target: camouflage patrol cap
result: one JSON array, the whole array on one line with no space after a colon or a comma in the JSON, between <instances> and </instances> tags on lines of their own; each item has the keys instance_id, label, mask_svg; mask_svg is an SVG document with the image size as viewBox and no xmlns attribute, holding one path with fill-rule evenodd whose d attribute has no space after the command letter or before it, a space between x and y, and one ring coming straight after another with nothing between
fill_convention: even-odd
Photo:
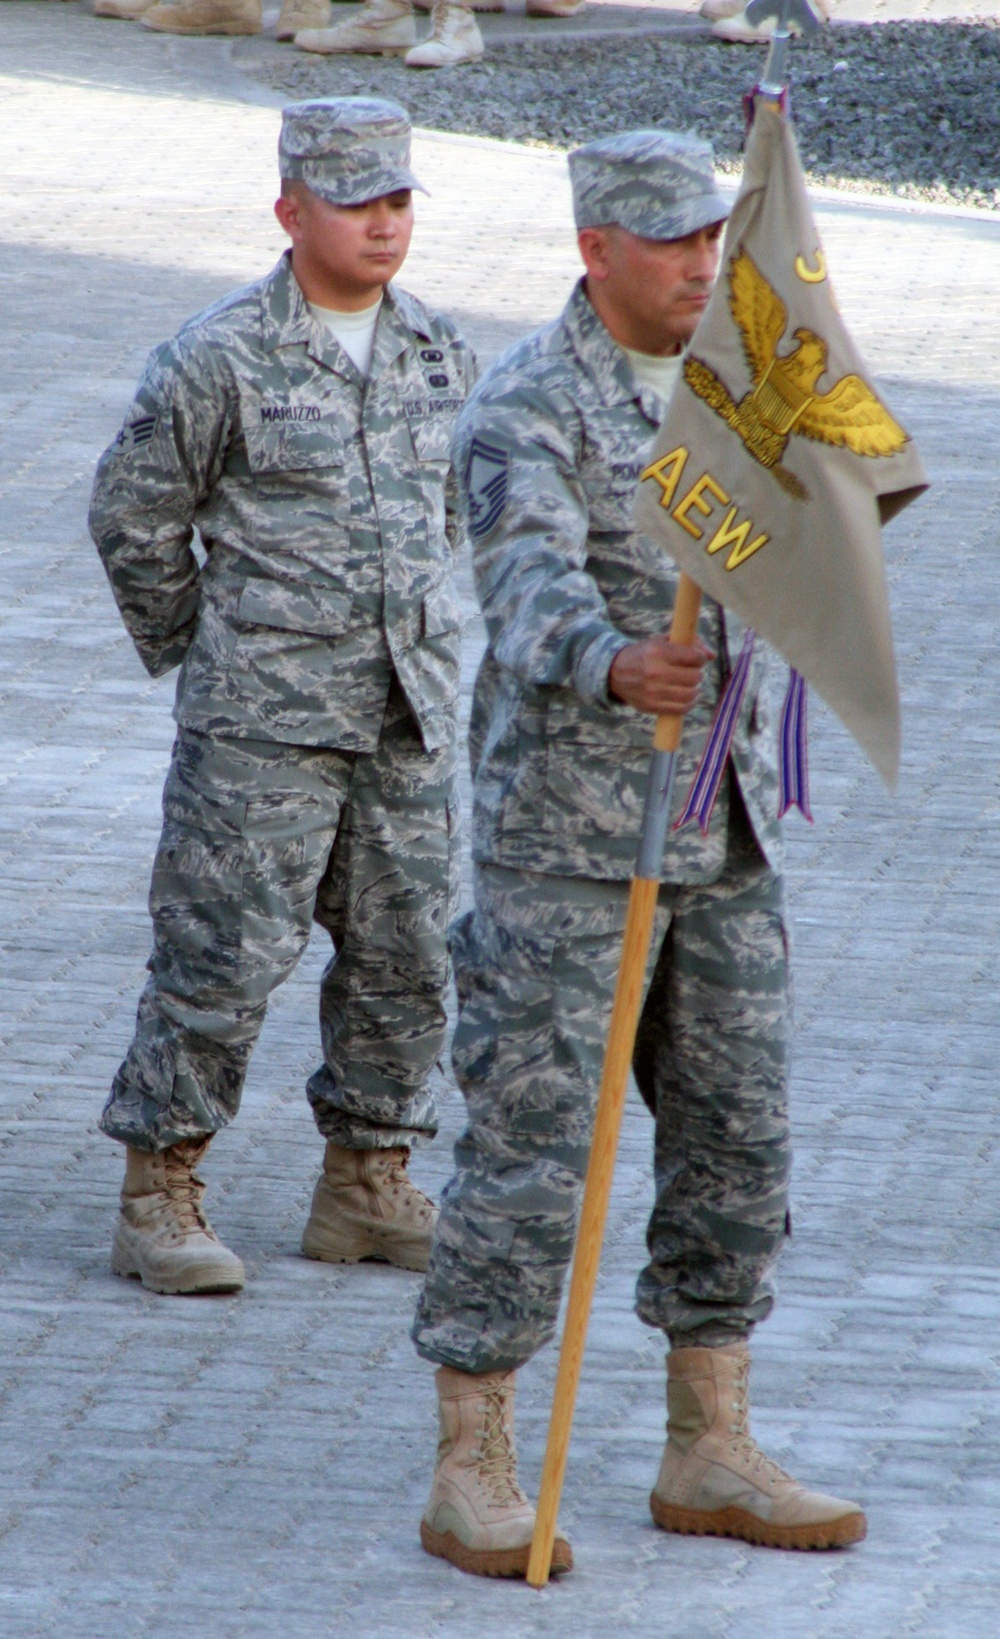
<instances>
[{"instance_id":1,"label":"camouflage patrol cap","mask_svg":"<svg viewBox=\"0 0 1000 1639\"><path fill-rule=\"evenodd\" d=\"M282 179L299 180L326 202L341 205L358 205L402 189L423 189L409 168L411 127L406 110L396 102L368 97L319 98L290 104L283 109L279 148L279 171Z\"/></svg>"},{"instance_id":2,"label":"camouflage patrol cap","mask_svg":"<svg viewBox=\"0 0 1000 1639\"><path fill-rule=\"evenodd\" d=\"M575 220L578 229L616 224L640 237L658 240L676 240L725 219L730 209L716 190L711 144L692 135L653 130L641 130L598 139L572 151L569 156Z\"/></svg>"}]
</instances>

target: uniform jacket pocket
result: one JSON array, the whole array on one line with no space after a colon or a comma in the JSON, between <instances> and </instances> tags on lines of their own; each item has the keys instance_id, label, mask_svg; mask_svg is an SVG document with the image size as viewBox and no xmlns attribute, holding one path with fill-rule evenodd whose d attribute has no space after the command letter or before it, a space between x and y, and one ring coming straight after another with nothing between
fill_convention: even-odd
<instances>
[{"instance_id":1,"label":"uniform jacket pocket","mask_svg":"<svg viewBox=\"0 0 1000 1639\"><path fill-rule=\"evenodd\" d=\"M349 596L321 589L272 581L249 582L241 592L238 604L238 619L250 626L260 626L321 636L339 636L350 626L353 603Z\"/></svg>"}]
</instances>

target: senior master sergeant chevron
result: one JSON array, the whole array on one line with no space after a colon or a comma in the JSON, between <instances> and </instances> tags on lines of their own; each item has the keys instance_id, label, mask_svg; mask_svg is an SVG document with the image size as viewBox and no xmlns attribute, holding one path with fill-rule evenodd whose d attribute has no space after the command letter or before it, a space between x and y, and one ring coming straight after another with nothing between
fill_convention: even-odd
<instances>
[{"instance_id":1,"label":"senior master sergeant chevron","mask_svg":"<svg viewBox=\"0 0 1000 1639\"><path fill-rule=\"evenodd\" d=\"M631 521L637 479L716 273L724 205L715 188L710 146L693 138L649 131L598 140L569 156L584 276L559 322L510 350L486 375L460 419L454 462L464 480L477 583L490 641L474 689L473 727L475 906L452 930L460 1013L452 1059L469 1108L413 1329L419 1353L437 1363L442 1442L421 1534L426 1549L480 1575L524 1575L535 1513L517 1483L512 1417L514 1373L552 1334L573 1239L641 816L653 713L687 713L677 780L681 800L701 754L738 634L718 604L704 604L698 644L683 648L666 638L679 578L667 558ZM668 1443L650 1502L655 1522L670 1531L723 1533L778 1547L832 1547L864 1536L859 1505L806 1491L759 1451L748 1429L748 1335L773 1306L772 1272L786 1233L789 1148L786 1091L788 977L776 820L777 792L759 656L749 683L725 781L706 835L676 832L667 846L647 994L633 1063L639 1087L655 1118L655 1195L637 1312L668 1336ZM571 1566L569 1544L558 1534L552 1570Z\"/></svg>"},{"instance_id":2,"label":"senior master sergeant chevron","mask_svg":"<svg viewBox=\"0 0 1000 1639\"><path fill-rule=\"evenodd\" d=\"M102 1117L101 1128L128 1148L112 1267L162 1293L236 1290L245 1279L241 1260L220 1244L202 1212L203 1183L195 1170L214 1132L234 1117L269 993L291 973L315 919L334 941L319 1000L323 1061L307 1088L326 1151L302 1250L330 1262L380 1257L408 1268L425 1268L435 1210L405 1173L410 1145L436 1131L427 1077L443 1042L447 918L454 911L455 733L459 628L446 509L451 430L474 374L471 354L450 323L389 283L405 257L413 225L408 117L398 104L350 97L293 104L284 110L279 149L282 194L274 210L293 243L269 276L209 308L153 353L121 432L99 464L89 521L124 621L148 670L156 676L181 663L175 711L179 728L164 794L164 823L149 895L155 939L134 1038ZM197 527L206 551L201 566L190 543Z\"/></svg>"}]
</instances>

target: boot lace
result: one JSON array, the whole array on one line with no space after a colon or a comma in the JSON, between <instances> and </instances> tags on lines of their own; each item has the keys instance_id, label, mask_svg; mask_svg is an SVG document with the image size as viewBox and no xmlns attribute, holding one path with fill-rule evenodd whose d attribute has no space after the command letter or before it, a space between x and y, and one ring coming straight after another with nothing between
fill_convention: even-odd
<instances>
[{"instance_id":1,"label":"boot lace","mask_svg":"<svg viewBox=\"0 0 1000 1639\"><path fill-rule=\"evenodd\" d=\"M496 1505L524 1504L527 1500L517 1481L516 1470L516 1455L508 1412L507 1395L503 1384L484 1390L483 1403L483 1424L477 1432L480 1442L477 1471L488 1488L492 1502Z\"/></svg>"},{"instance_id":2,"label":"boot lace","mask_svg":"<svg viewBox=\"0 0 1000 1639\"><path fill-rule=\"evenodd\" d=\"M177 1229L182 1233L191 1230L199 1230L215 1238L210 1225L202 1209L202 1203L206 1185L195 1169L205 1146L200 1145L190 1148L183 1142L164 1152L164 1164L166 1191L174 1211Z\"/></svg>"},{"instance_id":3,"label":"boot lace","mask_svg":"<svg viewBox=\"0 0 1000 1639\"><path fill-rule=\"evenodd\" d=\"M749 1423L749 1359L740 1363L735 1384L732 1405L734 1420L730 1428L733 1452L740 1460L742 1465L756 1483L766 1484L771 1489L780 1482L789 1481L790 1477L777 1463L763 1452L750 1432Z\"/></svg>"},{"instance_id":4,"label":"boot lace","mask_svg":"<svg viewBox=\"0 0 1000 1639\"><path fill-rule=\"evenodd\" d=\"M431 1218L435 1210L432 1202L410 1179L407 1169L409 1152L403 1148L387 1152L382 1178L390 1198L394 1200L404 1199L407 1205L416 1210L426 1222Z\"/></svg>"}]
</instances>

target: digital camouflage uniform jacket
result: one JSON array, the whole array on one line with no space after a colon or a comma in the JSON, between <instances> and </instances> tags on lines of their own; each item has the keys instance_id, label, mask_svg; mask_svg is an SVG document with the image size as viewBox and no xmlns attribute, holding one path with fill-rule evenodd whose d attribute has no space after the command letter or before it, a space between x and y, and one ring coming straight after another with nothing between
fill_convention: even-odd
<instances>
[{"instance_id":1,"label":"digital camouflage uniform jacket","mask_svg":"<svg viewBox=\"0 0 1000 1639\"><path fill-rule=\"evenodd\" d=\"M460 627L443 499L454 419L474 376L473 356L450 323L402 291L388 288L378 320L370 375L365 380L307 306L286 253L267 277L208 308L152 354L121 433L98 464L89 522L123 618L146 668L156 676L183 661L174 713L179 724L198 731L367 752L375 747L394 669L430 752L453 737ZM208 553L202 568L191 546L195 526Z\"/></svg>"},{"instance_id":2,"label":"digital camouflage uniform jacket","mask_svg":"<svg viewBox=\"0 0 1000 1639\"><path fill-rule=\"evenodd\" d=\"M489 644L476 681L470 742L474 777L473 855L477 861L514 869L603 880L623 880L633 875L654 719L607 697L610 662L625 643L667 631L675 602L678 573L662 550L633 526L635 488L664 408L657 395L636 383L628 357L598 319L580 282L559 321L508 350L484 376L458 421L455 458ZM764 683L767 659L759 642L731 754L753 830L769 863L780 864L776 773ZM675 812L685 796L706 741L725 671L742 641L742 630L716 603L705 601L699 635L718 658L707 666L700 700L686 719L675 789ZM721 873L726 851L728 792L724 781L706 839L694 823L668 837L662 879L677 883L709 882Z\"/></svg>"}]
</instances>

